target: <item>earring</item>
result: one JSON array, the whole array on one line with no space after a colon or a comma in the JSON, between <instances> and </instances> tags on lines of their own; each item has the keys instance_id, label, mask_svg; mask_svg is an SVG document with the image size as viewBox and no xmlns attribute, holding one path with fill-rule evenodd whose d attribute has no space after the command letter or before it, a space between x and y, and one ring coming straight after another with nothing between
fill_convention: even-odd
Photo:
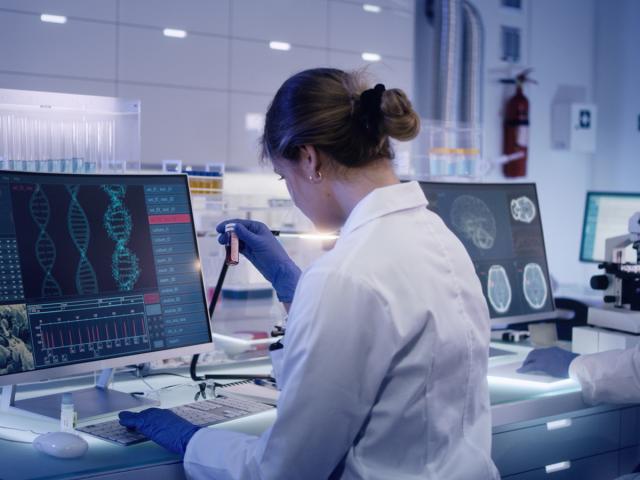
<instances>
[{"instance_id":1,"label":"earring","mask_svg":"<svg viewBox=\"0 0 640 480\"><path fill-rule=\"evenodd\" d=\"M314 178L313 176L309 176L309 180L314 183L319 183L323 180L322 173L319 171L316 172L316 177Z\"/></svg>"}]
</instances>

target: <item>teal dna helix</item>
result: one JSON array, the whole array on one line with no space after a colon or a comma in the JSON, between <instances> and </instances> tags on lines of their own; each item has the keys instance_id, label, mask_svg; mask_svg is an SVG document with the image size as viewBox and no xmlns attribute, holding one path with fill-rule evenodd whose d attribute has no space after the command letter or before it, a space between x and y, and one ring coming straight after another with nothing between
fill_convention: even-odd
<instances>
[{"instance_id":1,"label":"teal dna helix","mask_svg":"<svg viewBox=\"0 0 640 480\"><path fill-rule=\"evenodd\" d=\"M42 189L40 185L36 185L29 201L29 208L32 219L38 227L39 231L35 244L35 254L38 262L44 273L43 280L41 287L41 293L42 297L60 296L62 294L60 286L52 274L52 270L56 260L56 248L52 239L47 230L50 219L51 210L48 197Z\"/></svg>"},{"instance_id":2,"label":"teal dna helix","mask_svg":"<svg viewBox=\"0 0 640 480\"><path fill-rule=\"evenodd\" d=\"M132 290L141 273L138 256L127 247L132 231L132 218L124 203L124 199L127 187L122 185L103 185L102 189L109 197L110 203L103 217L103 225L108 235L115 243L115 248L112 257L112 275L120 291L128 291Z\"/></svg>"},{"instance_id":3,"label":"teal dna helix","mask_svg":"<svg viewBox=\"0 0 640 480\"><path fill-rule=\"evenodd\" d=\"M80 255L80 259L76 270L75 281L77 292L80 294L98 294L98 283L95 271L92 266L87 257L87 252L91 234L89 222L85 212L78 200L79 185L70 185L66 187L70 196L70 201L67 216L67 224L69 233L74 244Z\"/></svg>"}]
</instances>

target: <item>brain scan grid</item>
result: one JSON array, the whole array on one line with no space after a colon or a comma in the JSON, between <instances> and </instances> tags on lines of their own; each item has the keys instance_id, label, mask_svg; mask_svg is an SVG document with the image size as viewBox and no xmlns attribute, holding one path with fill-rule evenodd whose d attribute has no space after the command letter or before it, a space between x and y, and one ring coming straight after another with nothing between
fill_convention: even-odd
<instances>
[{"instance_id":1,"label":"brain scan grid","mask_svg":"<svg viewBox=\"0 0 640 480\"><path fill-rule=\"evenodd\" d=\"M423 182L421 186L429 202L428 208L438 214L463 244L472 260L486 299L491 317L497 318L549 313L554 309L549 283L547 262L536 190L533 184L466 184Z\"/></svg>"}]
</instances>

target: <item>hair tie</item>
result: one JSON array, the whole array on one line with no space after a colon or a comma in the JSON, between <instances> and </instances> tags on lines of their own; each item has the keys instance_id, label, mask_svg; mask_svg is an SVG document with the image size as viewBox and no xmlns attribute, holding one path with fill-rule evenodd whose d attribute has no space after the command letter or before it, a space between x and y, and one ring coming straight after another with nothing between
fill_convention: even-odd
<instances>
[{"instance_id":1,"label":"hair tie","mask_svg":"<svg viewBox=\"0 0 640 480\"><path fill-rule=\"evenodd\" d=\"M378 138L378 127L382 116L381 103L383 94L386 89L383 84L376 84L374 88L363 91L360 96L360 105L362 116L362 122L364 130L374 138Z\"/></svg>"}]
</instances>

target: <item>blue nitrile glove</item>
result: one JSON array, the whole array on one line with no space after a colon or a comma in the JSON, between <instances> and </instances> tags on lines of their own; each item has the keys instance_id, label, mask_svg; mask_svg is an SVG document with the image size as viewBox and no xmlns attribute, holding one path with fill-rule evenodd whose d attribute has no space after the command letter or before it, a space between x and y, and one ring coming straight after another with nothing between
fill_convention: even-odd
<instances>
[{"instance_id":1,"label":"blue nitrile glove","mask_svg":"<svg viewBox=\"0 0 640 480\"><path fill-rule=\"evenodd\" d=\"M220 223L217 227L217 231L220 235L218 239L221 244L226 244L228 240L227 235L224 231L227 223L236 223L235 232L240 242L240 251L272 285L275 290L279 300L284 303L292 302L301 271L288 255L280 243L265 224L255 221L235 219Z\"/></svg>"},{"instance_id":2,"label":"blue nitrile glove","mask_svg":"<svg viewBox=\"0 0 640 480\"><path fill-rule=\"evenodd\" d=\"M538 349L531 351L523 363L522 367L518 369L518 373L542 372L551 376L561 378L569 378L569 367L571 363L578 355L561 348L555 347L550 348Z\"/></svg>"},{"instance_id":3,"label":"blue nitrile glove","mask_svg":"<svg viewBox=\"0 0 640 480\"><path fill-rule=\"evenodd\" d=\"M169 450L180 455L184 455L186 451L187 445L192 437L200 428L177 415L171 411L165 409L149 408L138 413L126 411L119 412L120 424L128 428L132 428Z\"/></svg>"}]
</instances>

